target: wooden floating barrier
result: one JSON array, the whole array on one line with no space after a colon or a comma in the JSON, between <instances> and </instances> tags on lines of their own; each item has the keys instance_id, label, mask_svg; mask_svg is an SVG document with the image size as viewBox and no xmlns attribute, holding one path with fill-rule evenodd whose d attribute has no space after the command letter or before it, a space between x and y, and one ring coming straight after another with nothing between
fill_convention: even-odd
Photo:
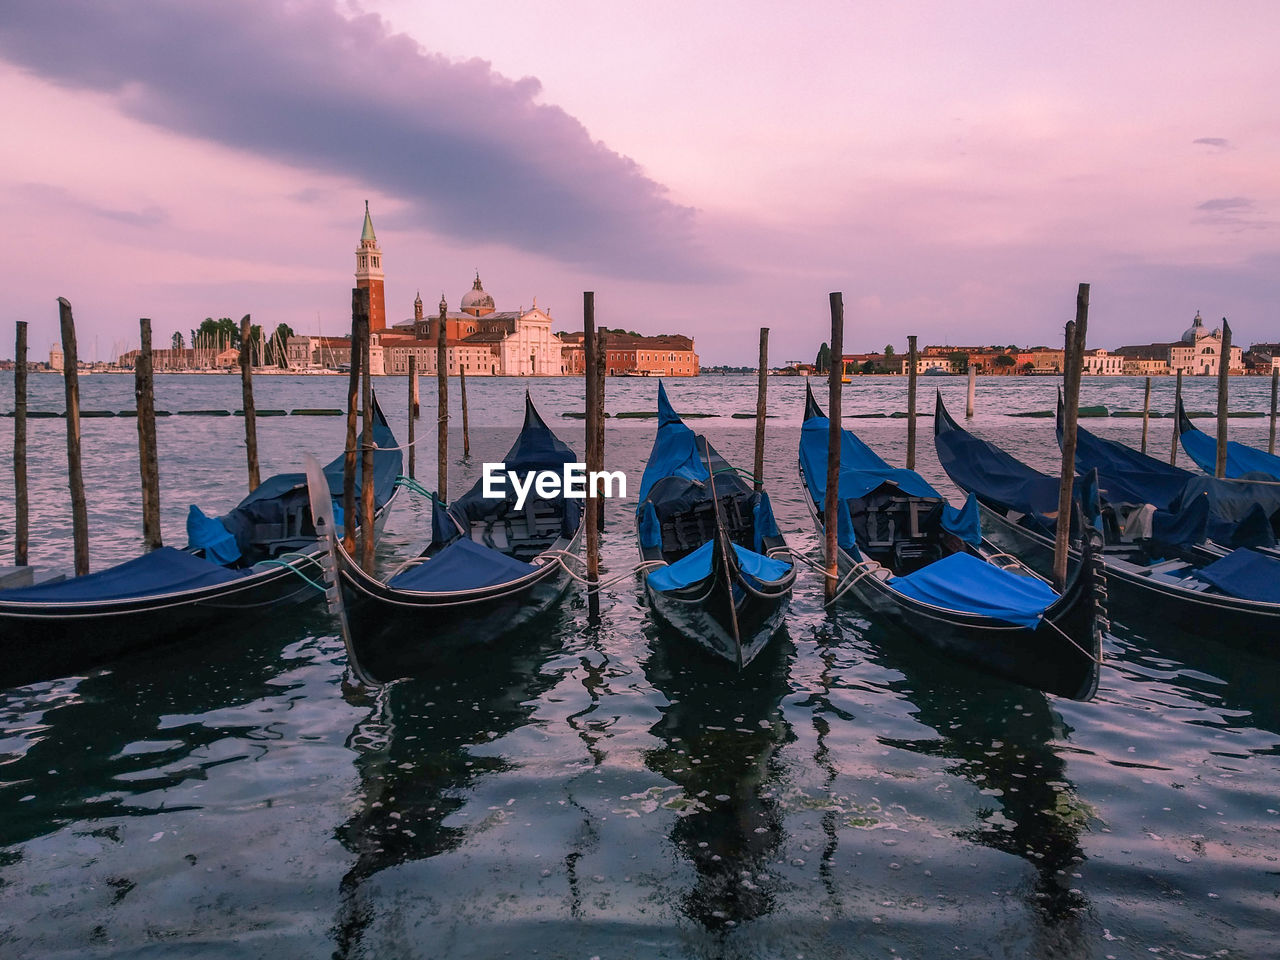
<instances>
[{"instance_id":1,"label":"wooden floating barrier","mask_svg":"<svg viewBox=\"0 0 1280 960\"><path fill-rule=\"evenodd\" d=\"M210 416L227 417L231 416L231 412L227 410L216 410L210 409L208 410L200 410L178 411L178 415L183 416Z\"/></svg>"},{"instance_id":2,"label":"wooden floating barrier","mask_svg":"<svg viewBox=\"0 0 1280 960\"><path fill-rule=\"evenodd\" d=\"M80 418L108 418L117 416L116 412L112 411L92 410L80 410Z\"/></svg>"},{"instance_id":3,"label":"wooden floating barrier","mask_svg":"<svg viewBox=\"0 0 1280 960\"><path fill-rule=\"evenodd\" d=\"M288 415L288 411L277 409L263 409L254 411L254 416L258 418L263 417L282 417ZM241 417L245 415L245 411L240 409L233 411L233 416Z\"/></svg>"},{"instance_id":4,"label":"wooden floating barrier","mask_svg":"<svg viewBox=\"0 0 1280 960\"><path fill-rule=\"evenodd\" d=\"M290 411L290 415L297 416L342 416L344 411L333 408L297 408Z\"/></svg>"}]
</instances>

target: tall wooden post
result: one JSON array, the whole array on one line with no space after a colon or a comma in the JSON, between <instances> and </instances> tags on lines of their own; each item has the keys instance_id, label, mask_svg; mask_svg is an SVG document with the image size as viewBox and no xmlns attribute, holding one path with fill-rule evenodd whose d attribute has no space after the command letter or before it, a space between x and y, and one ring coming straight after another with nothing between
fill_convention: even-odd
<instances>
[{"instance_id":1,"label":"tall wooden post","mask_svg":"<svg viewBox=\"0 0 1280 960\"><path fill-rule=\"evenodd\" d=\"M352 288L352 318L348 392L347 431L344 461L343 513L344 547L347 552L354 555L356 548L356 507L354 490L357 465L357 415L361 378L361 362L363 354L363 340L368 327L369 294L367 288Z\"/></svg>"},{"instance_id":2,"label":"tall wooden post","mask_svg":"<svg viewBox=\"0 0 1280 960\"><path fill-rule=\"evenodd\" d=\"M15 353L14 464L15 494L15 546L14 561L17 566L28 565L29 541L29 513L26 438L27 430L27 382L28 378L27 355L28 330L26 321L16 321Z\"/></svg>"},{"instance_id":3,"label":"tall wooden post","mask_svg":"<svg viewBox=\"0 0 1280 960\"><path fill-rule=\"evenodd\" d=\"M72 512L75 576L83 576L89 572L89 556L86 500L82 472L79 395L78 386L78 358L74 320L70 303L64 298L58 298L64 365L64 382L66 402L66 431L68 462L68 475Z\"/></svg>"},{"instance_id":4,"label":"tall wooden post","mask_svg":"<svg viewBox=\"0 0 1280 960\"><path fill-rule=\"evenodd\" d=\"M1078 414L1082 363L1086 342L1090 284L1081 283L1078 289L1075 321L1069 321L1066 328L1064 417L1059 499L1056 526L1053 574L1055 587L1060 593L1065 589L1072 513Z\"/></svg>"},{"instance_id":5,"label":"tall wooden post","mask_svg":"<svg viewBox=\"0 0 1280 960\"><path fill-rule=\"evenodd\" d=\"M907 422L907 440L906 469L915 470L916 439L917 433L917 368L918 364L917 335L908 335L908 361L909 365L908 378Z\"/></svg>"},{"instance_id":6,"label":"tall wooden post","mask_svg":"<svg viewBox=\"0 0 1280 960\"><path fill-rule=\"evenodd\" d=\"M1149 424L1151 386L1151 379L1149 375L1145 380L1144 405L1143 410L1141 452L1147 454Z\"/></svg>"},{"instance_id":7,"label":"tall wooden post","mask_svg":"<svg viewBox=\"0 0 1280 960\"><path fill-rule=\"evenodd\" d=\"M824 511L825 553L826 568L825 597L828 602L834 599L838 583L838 557L837 518L842 430L841 411L843 361L843 332L844 322L842 292L831 292L829 296L832 329L830 350L833 361L829 375L829 419L828 456Z\"/></svg>"},{"instance_id":8,"label":"tall wooden post","mask_svg":"<svg viewBox=\"0 0 1280 960\"><path fill-rule=\"evenodd\" d=\"M361 446L361 564L366 573L373 574L376 543L374 524L374 499L375 495L374 462L373 403L371 379L371 332L369 326L368 311L363 322L362 351L362 376L361 397L363 442ZM364 293L365 305L370 302L367 288Z\"/></svg>"},{"instance_id":9,"label":"tall wooden post","mask_svg":"<svg viewBox=\"0 0 1280 960\"><path fill-rule=\"evenodd\" d=\"M768 357L768 328L763 326L760 331L757 401L756 410L755 454L754 463L754 489L760 491L763 487L764 450L767 409Z\"/></svg>"},{"instance_id":10,"label":"tall wooden post","mask_svg":"<svg viewBox=\"0 0 1280 960\"><path fill-rule=\"evenodd\" d=\"M1273 367L1271 385L1270 427L1269 434L1268 453L1274 455L1275 451L1278 387L1280 383L1280 367Z\"/></svg>"},{"instance_id":11,"label":"tall wooden post","mask_svg":"<svg viewBox=\"0 0 1280 960\"><path fill-rule=\"evenodd\" d=\"M598 472L604 471L604 461L605 445L604 432L607 360L607 331L598 329L596 333L597 343L595 358L595 368L597 413L594 423L595 439L594 444L596 464L594 469ZM605 505L601 499L597 517L597 527L602 534L605 527Z\"/></svg>"},{"instance_id":12,"label":"tall wooden post","mask_svg":"<svg viewBox=\"0 0 1280 960\"><path fill-rule=\"evenodd\" d=\"M448 377L447 354L447 322L446 309L442 301L437 328L437 383L438 415L437 438L438 468L437 495L442 503L448 503Z\"/></svg>"},{"instance_id":13,"label":"tall wooden post","mask_svg":"<svg viewBox=\"0 0 1280 960\"><path fill-rule=\"evenodd\" d=\"M459 368L463 442L463 458L469 460L470 456L469 437L469 420L465 370L464 366L460 363Z\"/></svg>"},{"instance_id":14,"label":"tall wooden post","mask_svg":"<svg viewBox=\"0 0 1280 960\"><path fill-rule=\"evenodd\" d=\"M240 322L241 344L239 360L241 370L243 407L245 426L249 490L251 494L260 484L259 462L256 429L256 410L254 402L252 379L252 368L253 364L250 315L245 315Z\"/></svg>"},{"instance_id":15,"label":"tall wooden post","mask_svg":"<svg viewBox=\"0 0 1280 960\"><path fill-rule=\"evenodd\" d=\"M1179 423L1175 416L1172 433L1170 459L1169 461L1171 465L1176 465L1177 455L1179 443ZM1176 375L1175 402L1175 413L1180 404L1182 393L1182 382L1183 370L1179 368Z\"/></svg>"},{"instance_id":16,"label":"tall wooden post","mask_svg":"<svg viewBox=\"0 0 1280 960\"><path fill-rule=\"evenodd\" d=\"M415 476L415 459L416 455L415 438L415 418L418 412L416 389L417 381L416 356L411 352L408 357L408 375L409 379L408 402L408 475L412 480Z\"/></svg>"},{"instance_id":17,"label":"tall wooden post","mask_svg":"<svg viewBox=\"0 0 1280 960\"><path fill-rule=\"evenodd\" d=\"M971 364L968 367L968 378L966 412L966 418L972 419L974 415L975 405L976 381L976 367Z\"/></svg>"},{"instance_id":18,"label":"tall wooden post","mask_svg":"<svg viewBox=\"0 0 1280 960\"><path fill-rule=\"evenodd\" d=\"M1217 431L1215 477L1224 479L1227 457L1228 425L1228 393L1231 341L1231 332L1227 319L1223 318L1221 347L1219 367L1217 407Z\"/></svg>"},{"instance_id":19,"label":"tall wooden post","mask_svg":"<svg viewBox=\"0 0 1280 960\"><path fill-rule=\"evenodd\" d=\"M596 371L596 352L597 346L594 315L594 292L586 291L583 295L584 327L585 403L585 451L588 476L596 467L596 439L595 423L598 413L599 401ZM597 498L595 484L589 483L583 518L585 528L589 618L593 623L599 620L600 606L598 591L600 541L599 522L600 502Z\"/></svg>"},{"instance_id":20,"label":"tall wooden post","mask_svg":"<svg viewBox=\"0 0 1280 960\"><path fill-rule=\"evenodd\" d=\"M140 348L135 368L135 390L141 483L142 488L143 538L145 547L149 552L162 546L160 518L158 462L154 393L152 334L150 319L142 318L140 322Z\"/></svg>"}]
</instances>

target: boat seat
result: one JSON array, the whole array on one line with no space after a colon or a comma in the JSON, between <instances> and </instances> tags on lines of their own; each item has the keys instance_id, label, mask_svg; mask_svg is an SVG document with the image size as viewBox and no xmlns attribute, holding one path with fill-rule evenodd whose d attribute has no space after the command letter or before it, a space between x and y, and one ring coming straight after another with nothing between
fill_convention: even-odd
<instances>
[{"instance_id":1,"label":"boat seat","mask_svg":"<svg viewBox=\"0 0 1280 960\"><path fill-rule=\"evenodd\" d=\"M1154 564L1148 568L1151 574L1171 574L1176 571L1186 569L1191 566L1188 562L1178 559L1170 559Z\"/></svg>"},{"instance_id":2,"label":"boat seat","mask_svg":"<svg viewBox=\"0 0 1280 960\"><path fill-rule=\"evenodd\" d=\"M1204 581L1199 580L1193 577L1181 578L1165 573L1151 573L1150 579L1156 582L1197 592L1207 590L1211 585Z\"/></svg>"}]
</instances>

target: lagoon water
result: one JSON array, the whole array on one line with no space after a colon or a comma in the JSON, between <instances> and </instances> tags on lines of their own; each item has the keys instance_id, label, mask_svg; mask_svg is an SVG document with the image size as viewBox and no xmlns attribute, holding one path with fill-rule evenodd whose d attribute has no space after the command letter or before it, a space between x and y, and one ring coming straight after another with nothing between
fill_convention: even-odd
<instances>
[{"instance_id":1,"label":"lagoon water","mask_svg":"<svg viewBox=\"0 0 1280 960\"><path fill-rule=\"evenodd\" d=\"M627 579L607 592L598 629L575 592L554 620L425 677L372 692L350 685L336 626L318 605L235 630L217 631L81 676L0 692L0 957L552 957L583 958L1275 957L1280 954L1280 694L1276 664L1177 633L1176 625L1114 623L1097 700L1068 703L985 677L917 650L908 639L869 623L852 600L824 611L819 578L802 567L786 631L743 676L685 650L651 624L638 582ZM181 546L187 504L222 513L246 492L241 418L172 416L158 421L165 542ZM94 569L134 556L141 548L135 420L101 417L82 421ZM581 450L581 384L574 380L470 380L473 458L462 462L455 380L450 488L456 495L478 477L481 460L499 459L517 430L526 387L552 427ZM972 429L1043 469L1054 470L1053 420L1013 418L1009 412L1052 408L1055 379L983 377ZM33 564L66 568L72 558L62 419L29 421ZM804 381L771 379L766 481L783 531L798 550L818 554L794 468ZM693 422L736 465L750 469L753 423L730 416L754 411L754 377L709 377L667 383L676 409L718 415ZM615 418L607 424L607 466L628 472L630 500L609 502L603 557L609 575L623 575L637 560L630 515L655 421ZM344 441L343 418L286 416L258 420L264 474L295 469L304 451L329 459ZM344 406L346 378L271 376L255 381L259 410ZM239 408L238 377L159 376L159 409ZM846 414L903 411L905 380L868 376L845 387ZM402 496L378 550L390 565L427 534L423 501ZM12 557L12 419L0 419L0 563ZM1086 378L1081 403L1141 410L1141 378ZM134 404L131 377L82 377L82 408L123 411ZM904 459L905 420L873 417L845 421L892 463ZM434 382L423 379L418 479L435 486ZM655 410L656 383L632 378L607 384L610 412ZM405 378L375 383L398 438L406 437ZM1269 380L1233 380L1233 409L1265 411ZM964 379L921 379L921 409L940 386L954 415L964 413ZM918 466L931 482L954 494L934 456L928 419L922 418ZM32 376L30 409L61 410L61 378ZM1086 427L1137 445L1140 419L1082 420ZM1211 410L1217 384L1198 378L1184 384L1190 409ZM1266 419L1232 419L1232 438L1266 445ZM1168 457L1172 420L1151 421L1151 451ZM1172 378L1154 384L1153 410L1172 410ZM1 374L0 410L12 409L12 374ZM430 643L430 624L405 642Z\"/></svg>"}]
</instances>

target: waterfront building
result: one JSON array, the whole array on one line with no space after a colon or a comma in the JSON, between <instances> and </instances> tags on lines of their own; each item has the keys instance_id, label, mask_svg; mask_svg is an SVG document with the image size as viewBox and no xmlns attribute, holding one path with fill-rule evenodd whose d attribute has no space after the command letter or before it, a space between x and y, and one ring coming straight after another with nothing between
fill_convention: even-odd
<instances>
[{"instance_id":1,"label":"waterfront building","mask_svg":"<svg viewBox=\"0 0 1280 960\"><path fill-rule=\"evenodd\" d=\"M700 374L700 363L693 338L674 334L647 336L622 331L606 330L606 375L612 376L692 377ZM564 353L566 374L582 376L585 372L585 355L582 332L563 332L559 335Z\"/></svg>"},{"instance_id":2,"label":"waterfront building","mask_svg":"<svg viewBox=\"0 0 1280 960\"><path fill-rule=\"evenodd\" d=\"M1119 375L1123 373L1125 358L1121 355L1112 353L1105 349L1100 349L1085 350L1082 365L1082 374L1091 376L1104 375Z\"/></svg>"},{"instance_id":3,"label":"waterfront building","mask_svg":"<svg viewBox=\"0 0 1280 960\"><path fill-rule=\"evenodd\" d=\"M1215 328L1211 331L1205 328L1199 312L1197 312L1191 326L1183 334L1181 340L1171 345L1169 359L1170 368L1174 372L1181 370L1190 375L1217 376L1219 369L1223 340L1221 328ZM1243 372L1243 350L1237 346L1232 346L1229 361L1229 371Z\"/></svg>"},{"instance_id":4,"label":"waterfront building","mask_svg":"<svg viewBox=\"0 0 1280 960\"><path fill-rule=\"evenodd\" d=\"M1029 361L1032 365L1032 373L1038 375L1061 374L1064 366L1064 350L1045 347L1033 347L1028 351Z\"/></svg>"}]
</instances>

